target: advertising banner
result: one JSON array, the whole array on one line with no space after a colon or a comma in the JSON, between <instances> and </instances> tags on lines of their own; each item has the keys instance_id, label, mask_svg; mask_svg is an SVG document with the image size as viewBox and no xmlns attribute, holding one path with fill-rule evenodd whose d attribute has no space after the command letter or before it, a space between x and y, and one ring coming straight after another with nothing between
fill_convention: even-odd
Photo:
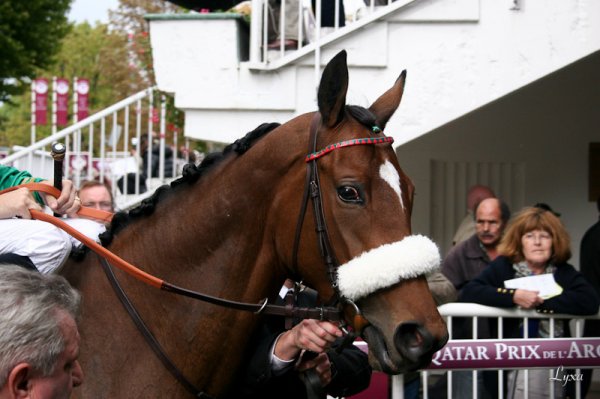
<instances>
[{"instance_id":1,"label":"advertising banner","mask_svg":"<svg viewBox=\"0 0 600 399\"><path fill-rule=\"evenodd\" d=\"M34 99L35 121L35 125L47 125L47 104L48 84L48 80L44 78L39 78L34 80L34 84L33 87L35 95Z\"/></svg>"},{"instance_id":2,"label":"advertising banner","mask_svg":"<svg viewBox=\"0 0 600 399\"><path fill-rule=\"evenodd\" d=\"M89 106L88 102L89 86L89 79L78 79L76 84L77 102L77 120L79 121L89 116Z\"/></svg>"},{"instance_id":3,"label":"advertising banner","mask_svg":"<svg viewBox=\"0 0 600 399\"><path fill-rule=\"evenodd\" d=\"M56 116L57 126L66 126L68 123L68 104L69 82L67 79L61 78L56 78Z\"/></svg>"},{"instance_id":4,"label":"advertising banner","mask_svg":"<svg viewBox=\"0 0 600 399\"><path fill-rule=\"evenodd\" d=\"M500 369L533 368L539 367L548 368L572 367L577 368L600 367L600 338L557 338L555 339L516 339L494 340L452 340L443 348L434 354L432 361L427 369Z\"/></svg>"}]
</instances>

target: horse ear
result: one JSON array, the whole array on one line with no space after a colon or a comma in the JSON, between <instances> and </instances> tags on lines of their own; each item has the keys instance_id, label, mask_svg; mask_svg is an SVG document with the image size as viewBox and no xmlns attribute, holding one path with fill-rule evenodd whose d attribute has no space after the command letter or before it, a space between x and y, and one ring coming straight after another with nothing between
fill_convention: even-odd
<instances>
[{"instance_id":1,"label":"horse ear","mask_svg":"<svg viewBox=\"0 0 600 399\"><path fill-rule=\"evenodd\" d=\"M332 127L339 123L343 118L348 86L348 82L347 55L345 50L342 50L328 63L323 72L318 91L318 105L323 123L328 127Z\"/></svg>"},{"instance_id":2,"label":"horse ear","mask_svg":"<svg viewBox=\"0 0 600 399\"><path fill-rule=\"evenodd\" d=\"M404 91L406 76L406 70L404 70L396 81L392 88L391 88L382 95L371 105L370 109L376 117L378 125L381 129L384 129L386 124L399 106Z\"/></svg>"}]
</instances>

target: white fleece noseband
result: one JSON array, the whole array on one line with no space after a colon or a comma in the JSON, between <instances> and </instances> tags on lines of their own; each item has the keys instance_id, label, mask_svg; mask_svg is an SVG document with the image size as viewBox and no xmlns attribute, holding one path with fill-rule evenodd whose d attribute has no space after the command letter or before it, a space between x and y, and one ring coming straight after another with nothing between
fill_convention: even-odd
<instances>
[{"instance_id":1,"label":"white fleece noseband","mask_svg":"<svg viewBox=\"0 0 600 399\"><path fill-rule=\"evenodd\" d=\"M406 236L403 240L394 243L386 244L363 253L338 268L338 284L340 291L343 296L352 300L356 300L380 289L388 287L406 279L411 279L438 269L440 262L440 254L437 245L428 238L421 235Z\"/></svg>"}]
</instances>

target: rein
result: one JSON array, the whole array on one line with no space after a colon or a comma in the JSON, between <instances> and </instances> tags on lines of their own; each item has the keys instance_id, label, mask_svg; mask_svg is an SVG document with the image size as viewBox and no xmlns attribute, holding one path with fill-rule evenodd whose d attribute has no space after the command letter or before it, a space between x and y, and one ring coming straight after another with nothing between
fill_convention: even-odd
<instances>
[{"instance_id":1,"label":"rein","mask_svg":"<svg viewBox=\"0 0 600 399\"><path fill-rule=\"evenodd\" d=\"M50 223L63 230L74 237L111 264L144 283L159 289L213 304L233 309L253 312L257 314L273 315L306 319L316 319L334 321L340 321L341 317L338 310L334 308L313 308L297 307L290 309L280 305L268 304L268 298L263 299L260 303L248 303L229 300L183 288L170 283L145 272L115 254L92 239L86 236L66 223L61 219L37 210L30 209L32 218ZM15 190L21 187L25 187L33 191L40 191L58 197L60 193L56 188L40 183L28 183L0 191L0 195L6 192ZM111 221L112 213L85 207L81 207L77 215L99 218L104 221Z\"/></svg>"},{"instance_id":2,"label":"rein","mask_svg":"<svg viewBox=\"0 0 600 399\"><path fill-rule=\"evenodd\" d=\"M166 354L158 341L146 325L122 288L112 270L111 263L121 270L142 282L159 289L228 308L268 315L283 316L286 320L299 319L314 319L340 322L342 318L339 309L332 307L300 307L285 305L268 304L268 297L258 304L233 301L190 290L176 286L149 274L134 266L64 222L60 217L56 217L30 208L32 218L50 223L66 232L77 239L97 254L104 271L119 300L150 347L165 367L185 389L197 398L215 399L209 395L201 391L192 383L188 380ZM55 187L39 183L28 183L0 191L0 195L24 187L34 191L39 191L56 197L60 197L60 191ZM86 207L80 207L77 215L90 217L108 222L112 219L113 213Z\"/></svg>"}]
</instances>

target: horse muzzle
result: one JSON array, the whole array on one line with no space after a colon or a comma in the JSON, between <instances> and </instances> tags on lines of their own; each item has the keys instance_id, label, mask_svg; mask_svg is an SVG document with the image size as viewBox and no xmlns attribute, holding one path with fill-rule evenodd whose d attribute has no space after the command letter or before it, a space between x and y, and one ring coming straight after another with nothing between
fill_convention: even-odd
<instances>
[{"instance_id":1,"label":"horse muzzle","mask_svg":"<svg viewBox=\"0 0 600 399\"><path fill-rule=\"evenodd\" d=\"M436 339L423 325L415 321L407 321L398 326L394 335L394 344L397 351L401 354L404 359L413 364L415 369L427 366L431 361L433 355L447 343L448 339L448 334L440 339Z\"/></svg>"},{"instance_id":2,"label":"horse muzzle","mask_svg":"<svg viewBox=\"0 0 600 399\"><path fill-rule=\"evenodd\" d=\"M365 252L342 265L338 269L338 286L344 302L351 304L355 314L345 309L346 320L354 325L355 333L363 335L369 346L369 355L373 367L389 374L396 374L420 368L429 364L434 353L446 343L448 335L446 327L429 292L424 275L438 269L440 261L439 249L436 244L426 237L418 235L410 235L399 241L382 245Z\"/></svg>"},{"instance_id":3,"label":"horse muzzle","mask_svg":"<svg viewBox=\"0 0 600 399\"><path fill-rule=\"evenodd\" d=\"M420 369L429 365L434 354L446 344L449 336L446 335L440 339L435 338L424 326L417 322L413 321L407 321L398 326L393 337L393 348L388 348L383 334L375 327L371 325L367 326L362 334L369 344L369 356L376 361L371 361L373 367L388 374L399 374Z\"/></svg>"}]
</instances>

